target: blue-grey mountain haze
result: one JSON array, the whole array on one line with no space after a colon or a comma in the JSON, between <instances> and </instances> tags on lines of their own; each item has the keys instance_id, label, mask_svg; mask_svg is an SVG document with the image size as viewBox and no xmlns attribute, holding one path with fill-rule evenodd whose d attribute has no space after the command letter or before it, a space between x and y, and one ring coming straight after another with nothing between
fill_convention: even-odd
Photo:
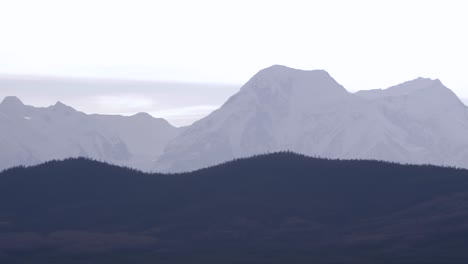
<instances>
[{"instance_id":1,"label":"blue-grey mountain haze","mask_svg":"<svg viewBox=\"0 0 468 264\"><path fill-rule=\"evenodd\" d=\"M177 127L188 125L205 116L216 109L238 90L240 86L230 85L203 84L191 83L171 83L144 81L122 80L87 79L45 78L22 76L0 76L0 101L6 96L18 96L25 104L37 106L48 106L54 104L58 101L73 107L77 110L89 113L131 115L141 112L145 112L157 117L164 118Z\"/></svg>"},{"instance_id":2,"label":"blue-grey mountain haze","mask_svg":"<svg viewBox=\"0 0 468 264\"><path fill-rule=\"evenodd\" d=\"M104 114L131 115L141 112L146 112L155 117L167 119L173 126L186 126L202 118L221 106L229 97L237 92L242 85L186 83L108 79L61 78L12 75L0 75L0 100L7 96L18 96L25 104L44 107L54 104L59 101L76 109L89 114L93 113ZM460 98L467 106L468 98Z\"/></svg>"}]
</instances>

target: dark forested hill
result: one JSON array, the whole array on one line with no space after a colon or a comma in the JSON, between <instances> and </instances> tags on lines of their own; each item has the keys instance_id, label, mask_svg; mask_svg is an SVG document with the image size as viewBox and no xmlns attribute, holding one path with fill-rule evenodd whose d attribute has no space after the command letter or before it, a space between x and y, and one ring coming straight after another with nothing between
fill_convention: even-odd
<instances>
[{"instance_id":1,"label":"dark forested hill","mask_svg":"<svg viewBox=\"0 0 468 264\"><path fill-rule=\"evenodd\" d=\"M468 171L430 166L409 166L370 161L340 161L311 158L289 153L278 153L240 160L186 174L168 175L151 175L90 160L76 159L48 163L34 167L11 169L0 174L0 263L211 263L468 263Z\"/></svg>"}]
</instances>

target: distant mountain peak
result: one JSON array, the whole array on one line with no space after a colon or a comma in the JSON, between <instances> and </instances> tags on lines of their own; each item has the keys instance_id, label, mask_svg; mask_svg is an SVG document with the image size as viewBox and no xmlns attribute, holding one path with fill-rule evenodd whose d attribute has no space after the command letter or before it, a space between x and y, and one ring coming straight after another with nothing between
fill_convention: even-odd
<instances>
[{"instance_id":1,"label":"distant mountain peak","mask_svg":"<svg viewBox=\"0 0 468 264\"><path fill-rule=\"evenodd\" d=\"M149 119L153 119L154 117L149 114L145 112L140 112L135 114L134 113L133 117L140 118Z\"/></svg>"},{"instance_id":2,"label":"distant mountain peak","mask_svg":"<svg viewBox=\"0 0 468 264\"><path fill-rule=\"evenodd\" d=\"M60 101L57 101L54 105L55 107L60 108L68 108L69 106L65 104Z\"/></svg>"},{"instance_id":3,"label":"distant mountain peak","mask_svg":"<svg viewBox=\"0 0 468 264\"><path fill-rule=\"evenodd\" d=\"M249 80L240 90L249 90L256 91L263 94L267 91L273 91L300 96L311 97L316 97L317 94L324 95L336 96L347 93L346 89L335 81L326 70L300 70L281 65L274 65L260 71Z\"/></svg>"},{"instance_id":4,"label":"distant mountain peak","mask_svg":"<svg viewBox=\"0 0 468 264\"><path fill-rule=\"evenodd\" d=\"M406 84L407 86L411 85L413 89L417 89L424 88L432 86L443 86L442 82L438 79L434 79L422 77L418 77L418 78L405 82L399 85L403 85ZM396 86L394 86L387 89L391 89ZM407 88L409 87L404 87Z\"/></svg>"},{"instance_id":5,"label":"distant mountain peak","mask_svg":"<svg viewBox=\"0 0 468 264\"><path fill-rule=\"evenodd\" d=\"M23 103L18 97L12 96L6 96L0 104L0 109L10 114L23 114L23 111L25 111L26 107Z\"/></svg>"},{"instance_id":6,"label":"distant mountain peak","mask_svg":"<svg viewBox=\"0 0 468 264\"><path fill-rule=\"evenodd\" d=\"M328 78L332 79L330 75L327 71L321 69L313 70L302 70L289 67L282 65L273 65L269 67L261 70L253 77L260 78L273 78L271 77L284 78L298 77L300 76L304 77L306 76L313 77L318 78L316 77Z\"/></svg>"},{"instance_id":7,"label":"distant mountain peak","mask_svg":"<svg viewBox=\"0 0 468 264\"><path fill-rule=\"evenodd\" d=\"M59 101L57 101L51 108L55 111L65 112L69 112L76 111L75 109Z\"/></svg>"},{"instance_id":8,"label":"distant mountain peak","mask_svg":"<svg viewBox=\"0 0 468 264\"><path fill-rule=\"evenodd\" d=\"M15 96L6 96L0 104L4 106L24 106L23 102L17 97Z\"/></svg>"},{"instance_id":9,"label":"distant mountain peak","mask_svg":"<svg viewBox=\"0 0 468 264\"><path fill-rule=\"evenodd\" d=\"M281 71L300 72L320 72L326 74L328 74L327 71L323 70L324 69L306 70L298 69L291 67L290 67L283 65L276 64L269 67L263 69L259 72L277 71Z\"/></svg>"},{"instance_id":10,"label":"distant mountain peak","mask_svg":"<svg viewBox=\"0 0 468 264\"><path fill-rule=\"evenodd\" d=\"M358 95L365 98L370 99L375 99L385 97L404 96L423 91L436 91L444 93L449 93L451 98L456 97L450 89L443 85L443 83L438 79L432 79L428 78L418 77L418 78L384 89L363 90L356 93Z\"/></svg>"}]
</instances>

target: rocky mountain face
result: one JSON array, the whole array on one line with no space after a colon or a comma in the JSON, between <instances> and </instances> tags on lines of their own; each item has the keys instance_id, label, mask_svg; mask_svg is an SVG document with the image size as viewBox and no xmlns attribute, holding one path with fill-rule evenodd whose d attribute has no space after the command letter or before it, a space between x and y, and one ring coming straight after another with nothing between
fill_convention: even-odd
<instances>
[{"instance_id":1,"label":"rocky mountain face","mask_svg":"<svg viewBox=\"0 0 468 264\"><path fill-rule=\"evenodd\" d=\"M416 164L427 163L441 165L468 167L468 125L467 108L452 91L447 88L438 80L420 78L383 90L362 91L357 93L350 93L333 79L328 73L322 70L304 71L276 65L261 71L250 80L219 109L190 127L169 144L155 166L156 170L173 172L188 171L221 163L232 159L270 152L287 150L308 155L330 158L353 159L373 159Z\"/></svg>"},{"instance_id":2,"label":"rocky mountain face","mask_svg":"<svg viewBox=\"0 0 468 264\"><path fill-rule=\"evenodd\" d=\"M0 105L0 169L18 165L30 165L53 159L83 156L147 171L178 172L195 170L238 158L279 151L291 151L312 156L345 159L373 159L403 163L444 165L468 168L468 109L456 95L438 80L420 78L389 88L350 93L323 70L306 71L275 65L261 71L250 79L241 89L219 108L206 117L185 128L175 128L164 120L142 113L129 117L101 115L87 115L60 103L46 108L37 108L25 105L16 97L6 97Z\"/></svg>"},{"instance_id":3,"label":"rocky mountain face","mask_svg":"<svg viewBox=\"0 0 468 264\"><path fill-rule=\"evenodd\" d=\"M37 108L25 105L17 97L6 97L0 104L0 169L21 165L31 165L54 159L61 159L80 156L87 157L115 164L137 168L149 171L167 143L178 134L180 130L172 126L166 120L154 118L146 114L138 114L131 117L99 115L88 115L77 111L59 102L52 106L44 108Z\"/></svg>"}]
</instances>

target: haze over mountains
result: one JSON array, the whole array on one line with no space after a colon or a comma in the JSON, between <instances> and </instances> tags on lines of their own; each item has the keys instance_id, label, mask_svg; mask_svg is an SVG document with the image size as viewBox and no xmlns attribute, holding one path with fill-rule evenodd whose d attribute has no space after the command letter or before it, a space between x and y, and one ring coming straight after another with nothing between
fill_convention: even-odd
<instances>
[{"instance_id":1,"label":"haze over mountains","mask_svg":"<svg viewBox=\"0 0 468 264\"><path fill-rule=\"evenodd\" d=\"M147 114L143 113L128 117L107 115L87 115L59 102L52 106L44 108L38 108L24 105L17 97L6 97L0 104L0 169L21 165L31 165L54 159L63 159L69 157L87 157L115 164L137 168L148 171L161 153L167 142L177 135L183 129L177 129L164 120L155 118Z\"/></svg>"},{"instance_id":2,"label":"haze over mountains","mask_svg":"<svg viewBox=\"0 0 468 264\"><path fill-rule=\"evenodd\" d=\"M159 171L183 171L205 167L236 158L283 150L288 150L313 156L347 159L373 159L416 164L427 163L441 165L468 167L468 109L451 90L447 88L438 80L420 78L383 90L362 91L354 94L347 91L323 70L303 71L276 65L260 71L220 108L205 118L195 123L168 144L156 167Z\"/></svg>"},{"instance_id":3,"label":"haze over mountains","mask_svg":"<svg viewBox=\"0 0 468 264\"><path fill-rule=\"evenodd\" d=\"M383 90L375 90L350 93L323 70L304 71L276 65L261 71L250 80L220 108L187 128L177 129L161 119L156 119L144 114L128 117L96 115L86 115L61 104L45 108L26 107L17 99L8 96L0 105L0 158L0 169L16 165L30 165L52 159L83 156L146 170L173 172L194 170L237 158L266 153L287 150L308 155L344 159L374 159L407 163L457 166L468 168L468 120L468 109L452 91L447 88L438 80L420 78Z\"/></svg>"},{"instance_id":4,"label":"haze over mountains","mask_svg":"<svg viewBox=\"0 0 468 264\"><path fill-rule=\"evenodd\" d=\"M104 114L129 116L141 112L145 112L155 117L162 117L176 127L186 126L203 117L216 109L238 90L238 85L209 84L201 83L184 83L141 80L112 79L74 78L65 78L49 76L5 75L0 74L0 102L4 97L13 95L19 98L26 104L43 107L55 104L55 102L60 101L82 112L89 114Z\"/></svg>"}]
</instances>

